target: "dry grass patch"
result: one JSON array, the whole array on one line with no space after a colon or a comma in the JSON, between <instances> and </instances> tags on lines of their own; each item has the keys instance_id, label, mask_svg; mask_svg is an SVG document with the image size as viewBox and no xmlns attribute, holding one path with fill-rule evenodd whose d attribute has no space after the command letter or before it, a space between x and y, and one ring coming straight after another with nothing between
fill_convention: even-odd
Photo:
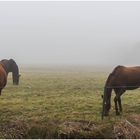
<instances>
[{"instance_id":1,"label":"dry grass patch","mask_svg":"<svg viewBox=\"0 0 140 140\"><path fill-rule=\"evenodd\" d=\"M29 127L27 123L26 123L22 120L16 119L18 120L12 120L12 121L0 124L0 138L5 139L17 139L24 138L27 134L29 130Z\"/></svg>"},{"instance_id":2,"label":"dry grass patch","mask_svg":"<svg viewBox=\"0 0 140 140\"><path fill-rule=\"evenodd\" d=\"M128 119L122 120L122 121L115 124L114 126L114 130L115 136L116 138L127 139L140 139L140 115L130 115L132 116L128 117Z\"/></svg>"}]
</instances>

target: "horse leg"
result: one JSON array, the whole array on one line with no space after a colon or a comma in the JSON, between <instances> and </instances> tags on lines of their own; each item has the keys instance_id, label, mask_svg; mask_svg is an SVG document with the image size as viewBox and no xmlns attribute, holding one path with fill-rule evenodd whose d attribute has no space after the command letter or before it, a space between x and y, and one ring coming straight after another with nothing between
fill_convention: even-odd
<instances>
[{"instance_id":1,"label":"horse leg","mask_svg":"<svg viewBox=\"0 0 140 140\"><path fill-rule=\"evenodd\" d=\"M115 98L114 99L116 112L116 116L117 115L121 114L119 113L122 112L122 108L121 99L121 95L126 91L123 89L114 89L114 90L116 94ZM119 105L119 109L118 111L118 107Z\"/></svg>"},{"instance_id":2,"label":"horse leg","mask_svg":"<svg viewBox=\"0 0 140 140\"><path fill-rule=\"evenodd\" d=\"M118 108L117 102L118 98L117 100L117 94L114 99L115 106L116 114L116 115L120 115Z\"/></svg>"},{"instance_id":3,"label":"horse leg","mask_svg":"<svg viewBox=\"0 0 140 140\"><path fill-rule=\"evenodd\" d=\"M121 95L127 90L123 89L120 89L119 95L120 95L118 99L119 108L120 112L122 112L122 108L121 99Z\"/></svg>"},{"instance_id":4,"label":"horse leg","mask_svg":"<svg viewBox=\"0 0 140 140\"><path fill-rule=\"evenodd\" d=\"M122 111L122 106L121 101L121 97L119 97L118 99L119 109L121 113Z\"/></svg>"}]
</instances>

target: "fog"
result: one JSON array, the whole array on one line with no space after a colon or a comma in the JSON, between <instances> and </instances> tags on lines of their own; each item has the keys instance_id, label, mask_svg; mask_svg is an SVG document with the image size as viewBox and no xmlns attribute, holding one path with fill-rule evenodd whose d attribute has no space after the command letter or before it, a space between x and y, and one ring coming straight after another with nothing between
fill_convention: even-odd
<instances>
[{"instance_id":1,"label":"fog","mask_svg":"<svg viewBox=\"0 0 140 140\"><path fill-rule=\"evenodd\" d=\"M7 59L12 58L20 64L42 64L47 65L51 64L84 65L140 65L140 2L119 2L99 2L95 1L83 2L63 2L51 2L47 1L39 2L2 2L1 0L0 5L0 59L7 58Z\"/></svg>"}]
</instances>

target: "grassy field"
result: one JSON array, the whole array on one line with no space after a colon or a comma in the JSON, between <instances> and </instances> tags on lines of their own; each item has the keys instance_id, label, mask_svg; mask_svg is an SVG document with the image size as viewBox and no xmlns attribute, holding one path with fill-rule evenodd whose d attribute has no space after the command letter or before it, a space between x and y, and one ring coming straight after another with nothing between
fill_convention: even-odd
<instances>
[{"instance_id":1,"label":"grassy field","mask_svg":"<svg viewBox=\"0 0 140 140\"><path fill-rule=\"evenodd\" d=\"M133 114L140 114L140 89L135 90L131 91L127 91L122 97L123 113L121 116L115 116L114 104L112 99L112 106L109 117L106 117L102 122L101 117L102 102L101 95L103 93L103 89L105 81L109 73L113 69L107 68L91 67L87 68L81 67L66 67L60 68L62 67L54 68L56 67L38 68L32 67L30 68L24 67L20 69L22 77L21 75L20 86L13 86L11 76L9 74L7 86L2 92L0 99L0 138L114 138L113 132L112 128L115 123ZM95 126L92 131L80 128L83 126L87 125L91 124ZM74 131L70 129L77 129L78 134ZM67 126L71 124L71 128ZM112 97L115 96L113 92Z\"/></svg>"}]
</instances>

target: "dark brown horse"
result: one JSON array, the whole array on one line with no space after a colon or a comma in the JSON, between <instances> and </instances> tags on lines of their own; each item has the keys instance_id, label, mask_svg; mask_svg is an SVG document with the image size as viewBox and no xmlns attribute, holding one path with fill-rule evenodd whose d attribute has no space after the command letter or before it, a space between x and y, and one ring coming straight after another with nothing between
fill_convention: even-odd
<instances>
[{"instance_id":1,"label":"dark brown horse","mask_svg":"<svg viewBox=\"0 0 140 140\"><path fill-rule=\"evenodd\" d=\"M19 84L19 80L20 74L19 76L19 71L18 67L16 63L13 59L8 60L4 59L5 60L1 60L0 63L0 96L1 94L2 89L6 86L7 82L7 77L9 72L12 72L13 82L14 85L18 85Z\"/></svg>"},{"instance_id":2,"label":"dark brown horse","mask_svg":"<svg viewBox=\"0 0 140 140\"><path fill-rule=\"evenodd\" d=\"M103 116L108 116L109 111L111 107L111 93L113 89L116 95L114 99L115 105L116 115L119 115L122 110L121 99L121 95L127 90L132 90L140 87L140 66L132 67L117 66L110 75L109 75L107 80L105 84L104 90L103 103L102 118L103 120Z\"/></svg>"}]
</instances>

